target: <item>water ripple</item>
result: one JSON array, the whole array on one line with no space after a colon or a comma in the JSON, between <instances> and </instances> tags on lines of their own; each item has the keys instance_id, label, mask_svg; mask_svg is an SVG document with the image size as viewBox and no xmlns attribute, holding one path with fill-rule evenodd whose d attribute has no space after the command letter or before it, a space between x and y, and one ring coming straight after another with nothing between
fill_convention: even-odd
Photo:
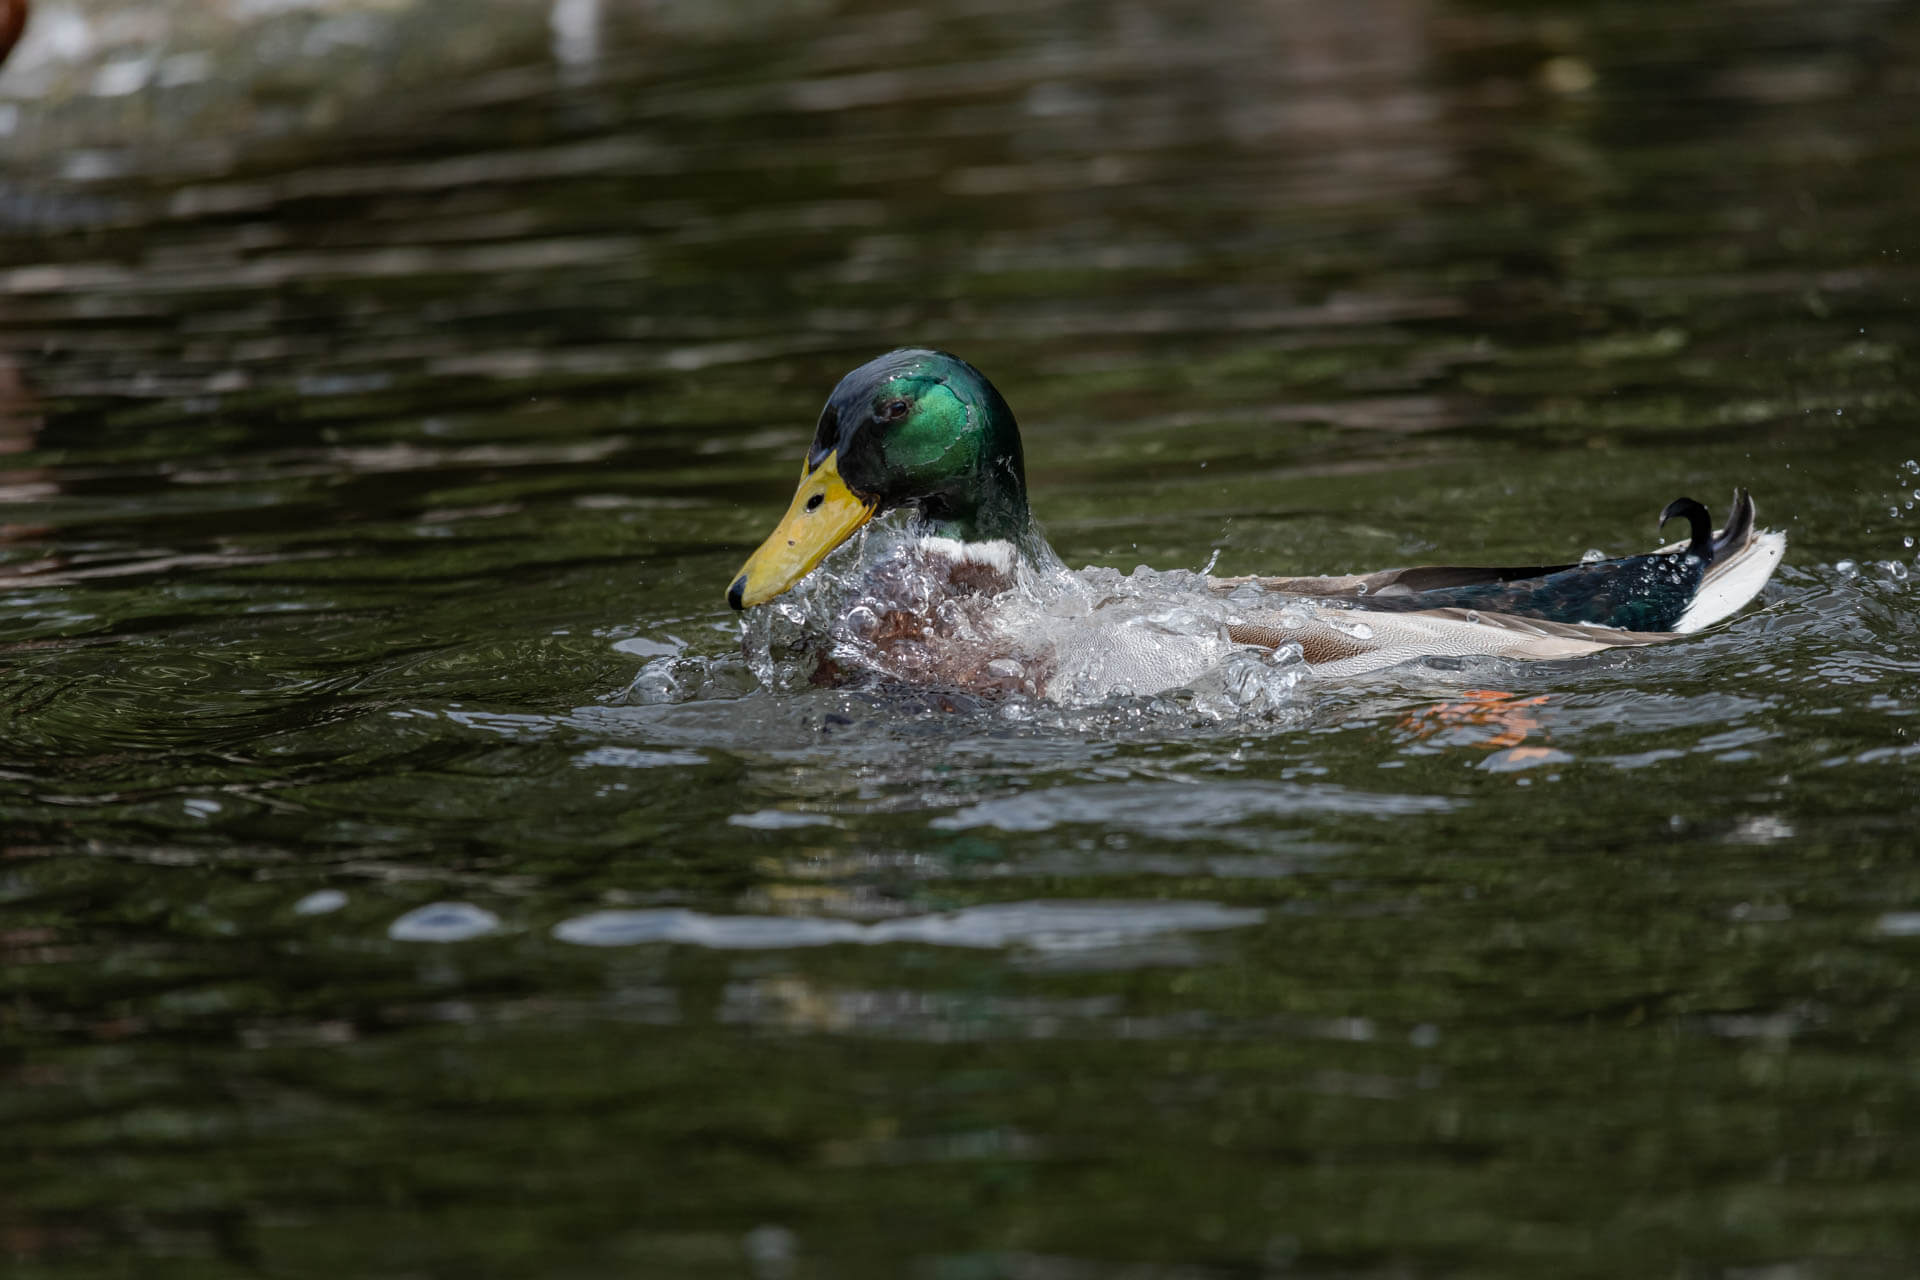
<instances>
[{"instance_id":1,"label":"water ripple","mask_svg":"<svg viewBox=\"0 0 1920 1280\"><path fill-rule=\"evenodd\" d=\"M1109 824L1146 831L1163 838L1195 838L1254 818L1303 814L1347 814L1385 818L1446 812L1454 806L1444 797L1360 791L1333 785L1217 781L1209 785L1136 782L1052 788L984 801L931 821L935 829L956 831L985 826L1008 832L1038 832L1069 824Z\"/></svg>"},{"instance_id":2,"label":"water ripple","mask_svg":"<svg viewBox=\"0 0 1920 1280\"><path fill-rule=\"evenodd\" d=\"M739 915L722 916L681 909L604 910L565 920L553 929L554 938L579 945L609 947L668 942L722 950L762 950L857 944L915 943L958 948L997 949L1019 946L1043 952L1074 952L1115 947L1171 933L1213 931L1253 926L1265 920L1265 911L1200 901L1155 902L1040 900L972 907L948 913L894 919L868 924L845 920Z\"/></svg>"},{"instance_id":3,"label":"water ripple","mask_svg":"<svg viewBox=\"0 0 1920 1280\"><path fill-rule=\"evenodd\" d=\"M388 936L395 941L414 942L448 942L463 941L494 932L500 927L499 917L490 911L467 902L436 902L414 909L394 920L388 930Z\"/></svg>"}]
</instances>

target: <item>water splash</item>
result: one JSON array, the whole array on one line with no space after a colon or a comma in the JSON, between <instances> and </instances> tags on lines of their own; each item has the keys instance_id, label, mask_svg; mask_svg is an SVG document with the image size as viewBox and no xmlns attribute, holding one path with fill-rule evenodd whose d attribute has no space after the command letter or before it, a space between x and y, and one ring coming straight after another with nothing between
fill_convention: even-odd
<instances>
[{"instance_id":1,"label":"water splash","mask_svg":"<svg viewBox=\"0 0 1920 1280\"><path fill-rule=\"evenodd\" d=\"M1920 477L1920 459L1908 459L1895 469L1893 490L1887 516L1892 520L1900 521L1920 503L1920 487L1914 487L1916 477ZM1887 576L1895 581L1904 581L1910 576L1911 568L1920 568L1920 556L1915 556L1911 567L1897 559L1885 560L1878 565ZM1914 552L1917 540L1914 534L1901 534L1901 551Z\"/></svg>"},{"instance_id":2,"label":"water splash","mask_svg":"<svg viewBox=\"0 0 1920 1280\"><path fill-rule=\"evenodd\" d=\"M742 655L711 656L681 655L658 657L643 666L620 700L641 705L663 705L694 700L738 696L755 688L755 675Z\"/></svg>"},{"instance_id":3,"label":"water splash","mask_svg":"<svg viewBox=\"0 0 1920 1280\"><path fill-rule=\"evenodd\" d=\"M1033 702L1071 709L1142 700L1154 710L1210 720L1279 715L1293 706L1308 669L1297 645L1257 651L1229 640L1227 628L1244 620L1247 609L1276 601L1252 582L1222 594L1204 571L1065 567L1042 543L1024 555L956 560L897 519L870 525L789 593L749 613L741 626L746 668L769 690L792 692L810 685L884 683L951 688L1006 700L1014 719L1040 713ZM657 678L683 690L688 683L674 667Z\"/></svg>"}]
</instances>

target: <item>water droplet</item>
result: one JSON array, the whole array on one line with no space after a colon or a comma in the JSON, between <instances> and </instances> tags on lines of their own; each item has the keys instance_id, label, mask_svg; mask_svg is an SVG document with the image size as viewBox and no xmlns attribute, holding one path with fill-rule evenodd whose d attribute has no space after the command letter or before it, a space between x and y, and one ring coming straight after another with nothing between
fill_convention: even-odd
<instances>
[{"instance_id":1,"label":"water droplet","mask_svg":"<svg viewBox=\"0 0 1920 1280\"><path fill-rule=\"evenodd\" d=\"M1596 548L1585 551L1580 558L1580 563L1589 564L1604 561L1607 557L1605 552Z\"/></svg>"}]
</instances>

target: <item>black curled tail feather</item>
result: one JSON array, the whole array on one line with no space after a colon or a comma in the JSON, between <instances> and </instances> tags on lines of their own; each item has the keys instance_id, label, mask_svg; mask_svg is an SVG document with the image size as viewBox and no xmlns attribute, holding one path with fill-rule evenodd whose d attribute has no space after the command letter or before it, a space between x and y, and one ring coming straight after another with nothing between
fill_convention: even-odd
<instances>
[{"instance_id":1,"label":"black curled tail feather","mask_svg":"<svg viewBox=\"0 0 1920 1280\"><path fill-rule=\"evenodd\" d=\"M1737 487L1724 527L1713 537L1714 558L1723 558L1731 552L1743 548L1752 536L1755 527L1756 509L1748 490Z\"/></svg>"},{"instance_id":2,"label":"black curled tail feather","mask_svg":"<svg viewBox=\"0 0 1920 1280\"><path fill-rule=\"evenodd\" d=\"M1710 513L1704 505L1688 497L1682 497L1673 501L1661 512L1659 524L1662 528L1675 517L1684 517L1689 523L1692 536L1686 552L1709 564L1716 554L1716 543Z\"/></svg>"}]
</instances>

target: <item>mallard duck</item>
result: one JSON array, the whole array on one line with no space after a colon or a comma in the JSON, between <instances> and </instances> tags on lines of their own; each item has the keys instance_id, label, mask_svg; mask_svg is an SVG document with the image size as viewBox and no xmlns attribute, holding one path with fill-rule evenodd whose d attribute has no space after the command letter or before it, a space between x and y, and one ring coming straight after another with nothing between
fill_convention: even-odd
<instances>
[{"instance_id":1,"label":"mallard duck","mask_svg":"<svg viewBox=\"0 0 1920 1280\"><path fill-rule=\"evenodd\" d=\"M853 610L864 644L909 646L923 658L912 670L934 681L1045 692L1050 660L1028 632L1008 638L1008 654L981 643L980 606L1036 573L1063 572L1029 512L1020 435L1011 409L988 379L963 359L935 350L901 348L848 372L828 398L804 462L800 483L787 514L731 581L726 598L736 611L762 605L801 583L835 549L884 512L905 510L916 572L934 565L942 600L921 589L895 594L896 607ZM1484 655L1526 659L1564 658L1618 646L1650 644L1707 627L1737 612L1761 590L1784 553L1785 535L1756 528L1754 503L1742 489L1719 531L1702 504L1683 497L1664 508L1659 521L1687 520L1689 537L1645 555L1528 567L1417 567L1335 577L1198 579L1223 608L1200 619L1224 648L1273 652L1291 645L1318 675L1348 676L1423 657ZM1132 693L1152 693L1193 678L1195 662L1169 660L1136 630L1112 646L1134 656L1116 683ZM969 642L959 656L939 658L941 640L964 633ZM865 567L870 575L902 572L898 555ZM976 602L972 616L955 621L954 602ZM1099 623L1098 604L1080 616Z\"/></svg>"}]
</instances>

